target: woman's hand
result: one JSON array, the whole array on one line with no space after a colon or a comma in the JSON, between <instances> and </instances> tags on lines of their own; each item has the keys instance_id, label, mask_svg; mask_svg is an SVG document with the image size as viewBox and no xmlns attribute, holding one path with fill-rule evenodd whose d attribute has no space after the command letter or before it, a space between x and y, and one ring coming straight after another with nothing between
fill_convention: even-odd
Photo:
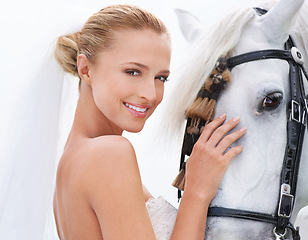
<instances>
[{"instance_id":1,"label":"woman's hand","mask_svg":"<svg viewBox=\"0 0 308 240\"><path fill-rule=\"evenodd\" d=\"M242 151L242 146L233 147L226 151L230 146L233 143L245 134L247 128L242 128L228 135L225 135L236 126L240 121L239 117L236 117L223 124L226 118L225 113L206 125L199 139L194 146L192 153L186 164L186 176L185 191L188 192L194 196L209 202L215 197L216 193L231 160L233 158Z\"/></svg>"}]
</instances>

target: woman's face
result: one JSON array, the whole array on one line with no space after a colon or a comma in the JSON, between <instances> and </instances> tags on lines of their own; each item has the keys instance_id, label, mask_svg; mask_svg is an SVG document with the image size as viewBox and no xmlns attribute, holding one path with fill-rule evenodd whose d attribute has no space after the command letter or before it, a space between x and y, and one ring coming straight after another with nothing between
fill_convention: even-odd
<instances>
[{"instance_id":1,"label":"woman's face","mask_svg":"<svg viewBox=\"0 0 308 240\"><path fill-rule=\"evenodd\" d=\"M115 33L112 47L106 51L102 52L95 63L89 71L91 82L93 97L97 107L110 122L122 130L133 132L141 131L145 122L150 116L162 100L164 89L164 83L169 75L169 69L171 53L170 41L168 36L159 34L152 30L124 30Z\"/></svg>"}]
</instances>

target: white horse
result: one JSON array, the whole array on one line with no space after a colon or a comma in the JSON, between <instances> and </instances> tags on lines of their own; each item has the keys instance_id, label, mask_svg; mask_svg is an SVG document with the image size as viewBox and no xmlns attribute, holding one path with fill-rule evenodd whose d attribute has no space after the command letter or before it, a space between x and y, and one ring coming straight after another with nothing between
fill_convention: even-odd
<instances>
[{"instance_id":1,"label":"white horse","mask_svg":"<svg viewBox=\"0 0 308 240\"><path fill-rule=\"evenodd\" d=\"M289 70L289 65L287 61L278 59L271 59L248 62L234 67L231 72L232 78L231 82L222 93L217 103L216 116L225 112L229 118L237 115L241 117L240 127L247 126L247 133L237 144L243 145L244 149L242 153L232 161L215 198L210 205L270 214L275 214L280 190L280 176L287 138L286 124L287 120L287 105L290 101ZM197 19L185 11L179 10L178 14L182 31L188 40L192 42L192 49L179 73L178 83L174 90L177 100L173 107L176 111L169 124L176 127L183 126L184 112L193 102L206 77L210 74L218 58L227 54L233 56L253 51L268 49L282 49L290 34L293 38L298 48L307 60L308 46L308 4L303 4L304 0L282 0L277 3L271 3L255 6L270 10L263 16L258 15L252 7L234 11L227 16L209 31L205 31ZM230 240L252 239L256 240L275 239L273 231L274 225L262 222L224 217L208 217L206 235L207 240L215 239ZM303 146L295 203L291 219L293 224L301 208L308 205L308 141L306 136ZM308 70L308 61L303 66ZM307 83L304 78L306 88Z\"/></svg>"}]
</instances>

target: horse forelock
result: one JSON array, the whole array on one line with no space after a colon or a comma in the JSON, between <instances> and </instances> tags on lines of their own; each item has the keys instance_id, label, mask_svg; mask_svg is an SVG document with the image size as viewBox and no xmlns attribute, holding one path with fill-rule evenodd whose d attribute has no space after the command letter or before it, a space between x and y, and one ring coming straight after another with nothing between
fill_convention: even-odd
<instances>
[{"instance_id":1,"label":"horse forelock","mask_svg":"<svg viewBox=\"0 0 308 240\"><path fill-rule=\"evenodd\" d=\"M201 37L192 44L191 49L185 58L183 65L175 71L173 78L176 83L171 94L168 97L167 108L168 114L165 114L166 121L162 121L166 124L165 128L171 133L175 133L183 123L185 116L185 111L193 102L204 81L211 73L218 59L222 56L229 54L239 41L242 31L248 23L252 20L255 15L253 8L243 8L241 9L237 9L226 16L213 26L209 28L209 31L205 31Z\"/></svg>"},{"instance_id":2,"label":"horse forelock","mask_svg":"<svg viewBox=\"0 0 308 240\"><path fill-rule=\"evenodd\" d=\"M219 57L231 54L238 42L241 36L243 30L246 26L256 15L255 11L250 7L246 7L239 9L235 9L215 24L207 29L209 31L204 31L202 36L193 43L190 50L184 59L184 63L176 69L173 78L176 83L171 93L168 97L167 108L168 114L164 114L165 121L163 121L165 125L164 128L171 134L177 132L183 124L185 117L185 111L193 102L204 81L211 73ZM298 14L293 32L302 46L306 56L308 51L308 2L305 2ZM277 0L261 2L256 6L267 10L271 9L278 1ZM306 69L308 68L307 59L306 64Z\"/></svg>"}]
</instances>

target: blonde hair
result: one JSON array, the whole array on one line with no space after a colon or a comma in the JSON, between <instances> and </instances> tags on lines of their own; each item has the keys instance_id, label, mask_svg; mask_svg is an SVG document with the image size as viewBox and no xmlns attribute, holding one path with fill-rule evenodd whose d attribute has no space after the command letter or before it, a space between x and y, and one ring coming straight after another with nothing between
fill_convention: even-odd
<instances>
[{"instance_id":1,"label":"blonde hair","mask_svg":"<svg viewBox=\"0 0 308 240\"><path fill-rule=\"evenodd\" d=\"M165 26L159 18L147 11L136 6L130 5L114 5L104 8L90 17L85 24L80 32L75 33L62 36L58 38L55 50L55 57L57 61L65 71L78 77L77 62L77 58L79 54L85 54L91 62L95 62L98 53L112 46L114 32L122 30L127 30L131 29L136 30L150 29L160 34L164 34L169 35Z\"/></svg>"}]
</instances>

